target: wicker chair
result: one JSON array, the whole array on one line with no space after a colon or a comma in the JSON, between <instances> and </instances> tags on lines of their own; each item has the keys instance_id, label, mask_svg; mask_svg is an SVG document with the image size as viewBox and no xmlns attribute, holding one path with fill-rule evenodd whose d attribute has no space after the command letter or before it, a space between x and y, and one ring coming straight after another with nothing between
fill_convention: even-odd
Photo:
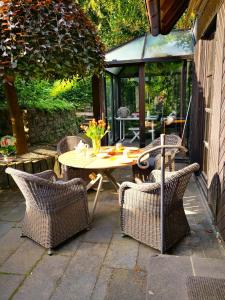
<instances>
[{"instance_id":1,"label":"wicker chair","mask_svg":"<svg viewBox=\"0 0 225 300\"><path fill-rule=\"evenodd\" d=\"M5 172L12 176L26 200L26 210L22 225L22 236L26 236L48 249L49 249L48 254L52 255L52 248L54 248L77 233L89 227L89 216L86 187L82 179L77 178L67 182L59 181L57 183L57 178L55 174L51 169L34 175L30 174L11 168L7 168Z\"/></svg>"},{"instance_id":2,"label":"wicker chair","mask_svg":"<svg viewBox=\"0 0 225 300\"><path fill-rule=\"evenodd\" d=\"M74 178L82 178L85 182L86 183L90 180L89 175L95 170L89 170L74 168L62 165L61 166L61 174L64 180L68 181ZM80 141L82 141L89 144L89 141L85 140L85 139L78 136L65 136L57 145L57 151L58 155L62 154L68 151L74 150L74 148L78 145Z\"/></svg>"},{"instance_id":3,"label":"wicker chair","mask_svg":"<svg viewBox=\"0 0 225 300\"><path fill-rule=\"evenodd\" d=\"M156 169L160 169L160 162L161 154L160 156L161 150L159 149L150 153L148 157L145 158L147 159L149 163L149 167L146 169L142 169L137 166L139 165L136 165L132 166L133 176L135 181L139 182L140 181L144 181L149 180L150 176L152 170ZM179 150L175 148L174 149L166 149L165 154L165 166L166 170L170 171L174 171L175 169L175 156L176 154ZM168 145L173 145L177 146L181 145L182 140L179 136L170 134L172 135L165 135L165 144ZM149 149L160 145L161 142L159 137L143 149L146 151Z\"/></svg>"},{"instance_id":4,"label":"wicker chair","mask_svg":"<svg viewBox=\"0 0 225 300\"><path fill-rule=\"evenodd\" d=\"M163 250L160 246L160 239L161 235L160 228L161 221L160 214L160 181L159 183L161 171L157 170L154 170L151 175L152 182L137 184L129 182L122 183L119 194L120 198L121 214L121 227L123 234L130 236L143 243L161 251L163 253L169 249L183 237L188 234L190 229L186 218L183 206L183 196L191 175L199 169L199 165L195 163L176 172L166 172L166 177L164 189L164 225Z\"/></svg>"}]
</instances>

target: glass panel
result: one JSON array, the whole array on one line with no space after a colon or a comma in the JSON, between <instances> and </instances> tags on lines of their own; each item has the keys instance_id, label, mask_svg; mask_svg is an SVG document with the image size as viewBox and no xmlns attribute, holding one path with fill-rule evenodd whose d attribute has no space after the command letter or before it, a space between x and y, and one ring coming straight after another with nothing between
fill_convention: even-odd
<instances>
[{"instance_id":1,"label":"glass panel","mask_svg":"<svg viewBox=\"0 0 225 300\"><path fill-rule=\"evenodd\" d=\"M118 126L122 126L120 128L120 137L127 139L135 145L139 146L139 141L138 137L139 129L139 81L138 77L134 77L136 78L121 78L120 81L121 92L120 105L122 107L127 107L129 110L129 114L125 120L121 122L121 121L117 120ZM135 138L134 139L136 133L137 137ZM117 112L116 115L118 116Z\"/></svg>"},{"instance_id":2,"label":"glass panel","mask_svg":"<svg viewBox=\"0 0 225 300\"><path fill-rule=\"evenodd\" d=\"M180 115L180 99L181 76L182 62L159 62L157 63L147 63L145 67L145 104L146 120L145 124L146 130L146 144L150 143L153 138L157 138L162 133L170 134L173 133L181 136L185 118L185 114L181 120ZM188 98L184 99L184 112L186 112Z\"/></svg>"},{"instance_id":3,"label":"glass panel","mask_svg":"<svg viewBox=\"0 0 225 300\"><path fill-rule=\"evenodd\" d=\"M110 145L113 141L113 119L112 121L113 113L113 103L112 94L113 84L112 77L108 75L106 75L106 107L107 121L110 126L111 129L109 134L108 135L108 141Z\"/></svg>"},{"instance_id":4,"label":"glass panel","mask_svg":"<svg viewBox=\"0 0 225 300\"><path fill-rule=\"evenodd\" d=\"M106 72L107 71L111 73L114 75L119 75L117 74L121 71L122 67L113 67L109 68L106 68Z\"/></svg>"},{"instance_id":5,"label":"glass panel","mask_svg":"<svg viewBox=\"0 0 225 300\"><path fill-rule=\"evenodd\" d=\"M134 65L130 66L126 66L119 75L119 77L124 78L134 77L138 77L139 75L139 70L138 65Z\"/></svg>"},{"instance_id":6,"label":"glass panel","mask_svg":"<svg viewBox=\"0 0 225 300\"><path fill-rule=\"evenodd\" d=\"M141 59L142 55L145 37L144 36L136 39L109 52L105 54L105 61L107 62L111 61L136 60Z\"/></svg>"},{"instance_id":7,"label":"glass panel","mask_svg":"<svg viewBox=\"0 0 225 300\"><path fill-rule=\"evenodd\" d=\"M172 31L170 34L166 35L158 35L156 38L149 34L147 37L147 39L144 56L145 59L148 58L164 57L169 56L176 56L189 55L193 54L193 39L191 31L181 31L177 30L179 31Z\"/></svg>"}]
</instances>

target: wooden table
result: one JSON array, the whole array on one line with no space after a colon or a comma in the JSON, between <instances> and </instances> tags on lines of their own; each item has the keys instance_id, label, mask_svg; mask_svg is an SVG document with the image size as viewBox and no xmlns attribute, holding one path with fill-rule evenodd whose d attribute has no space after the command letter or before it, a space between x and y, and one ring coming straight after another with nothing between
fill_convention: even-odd
<instances>
[{"instance_id":1,"label":"wooden table","mask_svg":"<svg viewBox=\"0 0 225 300\"><path fill-rule=\"evenodd\" d=\"M137 159L140 154L142 150L140 149L134 153L130 153L127 162L124 161L123 156L123 152L118 152L114 155L109 155L109 157L102 158L98 156L94 156L92 153L92 149L90 148L85 155L85 152L80 153L74 150L65 153L59 156L58 160L62 164L66 166L82 169L86 169L95 170L101 174L106 176L113 185L117 191L120 185L112 175L112 171L118 168L123 167L127 165L133 166L132 165L136 164ZM103 154L107 152L111 147L101 147L101 153ZM123 147L126 151L134 147Z\"/></svg>"}]
</instances>

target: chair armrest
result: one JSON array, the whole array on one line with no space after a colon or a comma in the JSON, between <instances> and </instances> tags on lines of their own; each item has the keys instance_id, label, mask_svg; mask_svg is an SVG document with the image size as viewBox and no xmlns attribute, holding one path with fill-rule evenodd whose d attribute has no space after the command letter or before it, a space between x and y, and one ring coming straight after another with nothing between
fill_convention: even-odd
<instances>
[{"instance_id":1,"label":"chair armrest","mask_svg":"<svg viewBox=\"0 0 225 300\"><path fill-rule=\"evenodd\" d=\"M126 189L130 189L128 188L134 189L138 191L145 192L150 192L159 188L160 188L160 183L156 182L157 183L144 183L138 184L130 182L123 182L120 187L120 191L122 192Z\"/></svg>"},{"instance_id":2,"label":"chair armrest","mask_svg":"<svg viewBox=\"0 0 225 300\"><path fill-rule=\"evenodd\" d=\"M57 176L53 170L47 170L39 173L35 173L34 175L39 177L40 178L53 181L57 180Z\"/></svg>"},{"instance_id":3,"label":"chair armrest","mask_svg":"<svg viewBox=\"0 0 225 300\"><path fill-rule=\"evenodd\" d=\"M81 178L74 178L68 181L59 181L54 182L54 186L57 188L61 189L73 187L74 185L78 185L82 186L86 191L86 186L84 180Z\"/></svg>"}]
</instances>

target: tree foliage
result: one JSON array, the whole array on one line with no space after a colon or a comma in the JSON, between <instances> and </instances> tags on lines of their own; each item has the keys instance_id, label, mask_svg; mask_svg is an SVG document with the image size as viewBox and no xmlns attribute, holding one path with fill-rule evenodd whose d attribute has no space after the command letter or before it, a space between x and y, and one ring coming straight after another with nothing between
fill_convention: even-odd
<instances>
[{"instance_id":1,"label":"tree foliage","mask_svg":"<svg viewBox=\"0 0 225 300\"><path fill-rule=\"evenodd\" d=\"M78 0L79 3L92 20L97 26L102 40L105 44L108 49L112 47L116 46L133 38L143 34L149 30L147 18L144 1L128 0Z\"/></svg>"},{"instance_id":2,"label":"tree foliage","mask_svg":"<svg viewBox=\"0 0 225 300\"><path fill-rule=\"evenodd\" d=\"M82 76L91 72L98 72L103 68L104 54L104 47L97 34L95 27L92 23L85 15L79 5L70 0L10 0L4 0L0 2L0 74L19 74L23 77L32 78L69 78L78 74Z\"/></svg>"}]
</instances>

